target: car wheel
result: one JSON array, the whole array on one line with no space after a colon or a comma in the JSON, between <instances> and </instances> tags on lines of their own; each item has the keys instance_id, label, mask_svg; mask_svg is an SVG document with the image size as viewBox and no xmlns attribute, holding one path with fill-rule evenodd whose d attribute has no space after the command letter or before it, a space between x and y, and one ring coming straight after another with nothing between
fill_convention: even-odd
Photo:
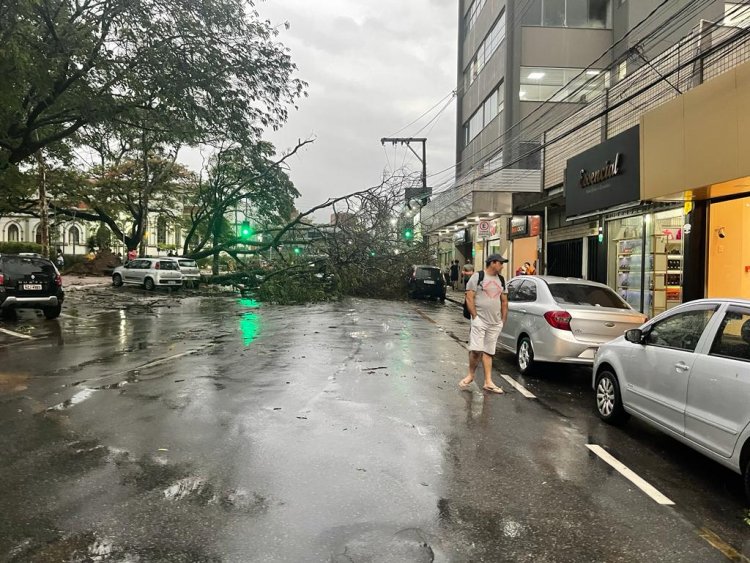
<instances>
[{"instance_id":1,"label":"car wheel","mask_svg":"<svg viewBox=\"0 0 750 563\"><path fill-rule=\"evenodd\" d=\"M153 279L147 277L144 281L144 288L149 291L150 291L154 290L155 286Z\"/></svg>"},{"instance_id":2,"label":"car wheel","mask_svg":"<svg viewBox=\"0 0 750 563\"><path fill-rule=\"evenodd\" d=\"M533 348L530 339L524 335L519 341L516 358L518 369L522 375L526 375L532 372L535 366Z\"/></svg>"},{"instance_id":3,"label":"car wheel","mask_svg":"<svg viewBox=\"0 0 750 563\"><path fill-rule=\"evenodd\" d=\"M598 416L604 421L611 424L616 424L622 422L627 418L627 414L624 410L617 378L610 370L603 370L598 377L596 385L596 407Z\"/></svg>"},{"instance_id":4,"label":"car wheel","mask_svg":"<svg viewBox=\"0 0 750 563\"><path fill-rule=\"evenodd\" d=\"M123 281L121 275L119 274L114 274L112 277L112 282L114 287L120 287L123 285Z\"/></svg>"},{"instance_id":5,"label":"car wheel","mask_svg":"<svg viewBox=\"0 0 750 563\"><path fill-rule=\"evenodd\" d=\"M46 319L50 320L58 318L61 313L62 307L61 303L54 307L43 308L43 313Z\"/></svg>"},{"instance_id":6,"label":"car wheel","mask_svg":"<svg viewBox=\"0 0 750 563\"><path fill-rule=\"evenodd\" d=\"M745 463L743 470L743 478L746 497L750 502L750 457Z\"/></svg>"}]
</instances>

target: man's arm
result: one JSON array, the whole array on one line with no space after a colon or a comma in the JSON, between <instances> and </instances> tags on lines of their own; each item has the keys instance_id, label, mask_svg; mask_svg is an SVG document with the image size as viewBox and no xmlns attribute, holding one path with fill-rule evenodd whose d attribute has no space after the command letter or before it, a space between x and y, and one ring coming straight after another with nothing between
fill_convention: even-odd
<instances>
[{"instance_id":1,"label":"man's arm","mask_svg":"<svg viewBox=\"0 0 750 563\"><path fill-rule=\"evenodd\" d=\"M505 292L501 296L501 316L503 324L507 323L506 322L508 309L508 296Z\"/></svg>"},{"instance_id":2,"label":"man's arm","mask_svg":"<svg viewBox=\"0 0 750 563\"><path fill-rule=\"evenodd\" d=\"M476 318L477 314L475 303L475 298L476 292L472 290L466 290L466 301L467 307L472 318L472 319Z\"/></svg>"}]
</instances>

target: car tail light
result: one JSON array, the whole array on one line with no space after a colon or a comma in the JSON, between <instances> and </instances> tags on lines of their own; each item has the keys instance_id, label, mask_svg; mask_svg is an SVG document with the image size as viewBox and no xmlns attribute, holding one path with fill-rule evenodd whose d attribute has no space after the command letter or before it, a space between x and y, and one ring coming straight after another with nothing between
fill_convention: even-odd
<instances>
[{"instance_id":1,"label":"car tail light","mask_svg":"<svg viewBox=\"0 0 750 563\"><path fill-rule=\"evenodd\" d=\"M2 286L3 285L5 281L4 274L0 273L0 286Z\"/></svg>"},{"instance_id":2,"label":"car tail light","mask_svg":"<svg viewBox=\"0 0 750 563\"><path fill-rule=\"evenodd\" d=\"M155 269L158 270L160 269L160 263L158 262L156 263L155 264Z\"/></svg>"},{"instance_id":3,"label":"car tail light","mask_svg":"<svg viewBox=\"0 0 750 563\"><path fill-rule=\"evenodd\" d=\"M550 326L557 329L571 331L570 322L572 318L570 314L566 311L550 311L544 314L544 317Z\"/></svg>"},{"instance_id":4,"label":"car tail light","mask_svg":"<svg viewBox=\"0 0 750 563\"><path fill-rule=\"evenodd\" d=\"M54 279L54 282L57 287L62 287L63 283L62 278L60 274L57 274ZM2 283L2 277L0 274L0 283Z\"/></svg>"}]
</instances>

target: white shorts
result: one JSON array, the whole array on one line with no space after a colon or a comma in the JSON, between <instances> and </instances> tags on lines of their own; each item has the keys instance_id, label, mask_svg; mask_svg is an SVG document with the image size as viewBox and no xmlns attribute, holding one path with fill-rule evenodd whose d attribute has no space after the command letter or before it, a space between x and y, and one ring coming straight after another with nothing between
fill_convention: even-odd
<instances>
[{"instance_id":1,"label":"white shorts","mask_svg":"<svg viewBox=\"0 0 750 563\"><path fill-rule=\"evenodd\" d=\"M469 339L469 351L480 351L490 355L494 355L496 351L496 347L499 336L502 329L502 324L494 325L489 324L477 317L471 320L471 325Z\"/></svg>"}]
</instances>

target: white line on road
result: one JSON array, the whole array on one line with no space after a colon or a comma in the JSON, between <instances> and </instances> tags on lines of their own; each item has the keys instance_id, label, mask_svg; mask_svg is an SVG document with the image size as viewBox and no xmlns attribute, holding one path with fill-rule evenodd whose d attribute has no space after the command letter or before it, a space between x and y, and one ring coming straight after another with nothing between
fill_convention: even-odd
<instances>
[{"instance_id":1,"label":"white line on road","mask_svg":"<svg viewBox=\"0 0 750 563\"><path fill-rule=\"evenodd\" d=\"M512 386L524 396L529 399L536 399L536 396L529 391L522 385L516 381L508 375L504 374L500 374L503 379L504 379Z\"/></svg>"},{"instance_id":2,"label":"white line on road","mask_svg":"<svg viewBox=\"0 0 750 563\"><path fill-rule=\"evenodd\" d=\"M593 444L587 444L586 447L617 471L656 502L661 505L674 505L674 502L672 501L651 485L607 452L600 446Z\"/></svg>"},{"instance_id":3,"label":"white line on road","mask_svg":"<svg viewBox=\"0 0 750 563\"><path fill-rule=\"evenodd\" d=\"M0 332L16 337L26 339L34 339L34 337L9 330L1 328L0 327Z\"/></svg>"}]
</instances>

